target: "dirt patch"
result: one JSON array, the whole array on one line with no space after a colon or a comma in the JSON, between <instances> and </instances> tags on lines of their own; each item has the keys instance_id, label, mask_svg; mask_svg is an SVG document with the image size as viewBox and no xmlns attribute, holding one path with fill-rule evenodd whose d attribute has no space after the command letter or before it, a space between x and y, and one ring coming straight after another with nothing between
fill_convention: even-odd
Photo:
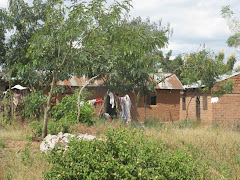
<instances>
[{"instance_id":1,"label":"dirt patch","mask_svg":"<svg viewBox=\"0 0 240 180\"><path fill-rule=\"evenodd\" d=\"M104 134L107 130L111 128L116 129L120 127L120 123L117 121L109 122L105 121L107 122L98 125L90 126L91 127L82 124L78 124L71 127L71 131L78 133L85 134L89 134L97 136L100 136Z\"/></svg>"},{"instance_id":2,"label":"dirt patch","mask_svg":"<svg viewBox=\"0 0 240 180\"><path fill-rule=\"evenodd\" d=\"M26 140L17 141L15 140L3 140L1 141L5 141L4 142L6 146L5 148L1 148L0 155L0 159L4 156L7 151L19 152L24 150L27 144L28 149L32 152L37 152L39 151L40 143L41 142L30 142Z\"/></svg>"}]
</instances>

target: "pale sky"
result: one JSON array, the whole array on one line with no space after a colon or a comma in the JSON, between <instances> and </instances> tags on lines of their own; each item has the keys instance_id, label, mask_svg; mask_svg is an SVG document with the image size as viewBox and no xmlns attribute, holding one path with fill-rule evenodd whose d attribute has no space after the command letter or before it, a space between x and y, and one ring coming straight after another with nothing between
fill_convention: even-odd
<instances>
[{"instance_id":1,"label":"pale sky","mask_svg":"<svg viewBox=\"0 0 240 180\"><path fill-rule=\"evenodd\" d=\"M170 39L168 49L172 49L175 56L180 53L185 53L194 52L198 50L201 45L205 44L205 46L216 53L220 52L224 48L226 55L230 55L230 54L235 52L235 50L231 48L227 47L226 40L231 34L226 22L221 16L221 10L222 6L227 5L231 5L234 10L240 14L240 0L132 0L133 9L131 11L131 15L135 17L140 16L143 18L149 18L153 21L157 21L162 19L163 24L171 23L169 24L173 29L173 34ZM6 8L8 0L0 0L0 7ZM110 2L111 0L107 0Z\"/></svg>"}]
</instances>

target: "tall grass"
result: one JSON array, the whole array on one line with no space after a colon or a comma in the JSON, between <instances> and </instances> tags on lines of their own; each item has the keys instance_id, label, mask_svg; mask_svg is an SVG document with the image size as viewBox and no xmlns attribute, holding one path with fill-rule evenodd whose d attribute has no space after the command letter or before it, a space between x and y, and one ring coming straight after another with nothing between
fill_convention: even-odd
<instances>
[{"instance_id":1,"label":"tall grass","mask_svg":"<svg viewBox=\"0 0 240 180\"><path fill-rule=\"evenodd\" d=\"M240 179L240 133L235 131L231 131L226 129L216 129L209 127L204 127L200 125L194 128L181 128L181 129L177 126L170 126L172 127L166 126L160 130L146 128L146 134L152 138L163 141L168 147L174 149L183 148L191 154L196 161L198 161L199 167L203 174L203 178L208 179Z\"/></svg>"},{"instance_id":2,"label":"tall grass","mask_svg":"<svg viewBox=\"0 0 240 180\"><path fill-rule=\"evenodd\" d=\"M0 141L4 144L4 148L0 148L0 180L8 180L12 179L23 180L27 180L34 179L38 180L43 179L42 172L48 169L50 165L46 163L44 155L40 153L39 148L39 143L35 142L28 142L26 139L27 129L21 126L6 126L4 127L0 127Z\"/></svg>"}]
</instances>

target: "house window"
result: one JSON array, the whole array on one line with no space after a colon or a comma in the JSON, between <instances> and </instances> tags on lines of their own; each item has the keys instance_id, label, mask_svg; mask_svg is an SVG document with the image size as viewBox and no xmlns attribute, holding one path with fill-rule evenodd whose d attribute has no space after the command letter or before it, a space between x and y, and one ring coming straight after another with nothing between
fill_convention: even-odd
<instances>
[{"instance_id":1,"label":"house window","mask_svg":"<svg viewBox=\"0 0 240 180\"><path fill-rule=\"evenodd\" d=\"M150 105L156 105L157 103L156 102L156 98L158 97L154 96L151 96Z\"/></svg>"},{"instance_id":2,"label":"house window","mask_svg":"<svg viewBox=\"0 0 240 180\"><path fill-rule=\"evenodd\" d=\"M204 95L203 98L203 110L207 110L208 109L207 104L207 95Z\"/></svg>"},{"instance_id":3,"label":"house window","mask_svg":"<svg viewBox=\"0 0 240 180\"><path fill-rule=\"evenodd\" d=\"M182 110L186 110L186 97L184 95L182 98Z\"/></svg>"}]
</instances>

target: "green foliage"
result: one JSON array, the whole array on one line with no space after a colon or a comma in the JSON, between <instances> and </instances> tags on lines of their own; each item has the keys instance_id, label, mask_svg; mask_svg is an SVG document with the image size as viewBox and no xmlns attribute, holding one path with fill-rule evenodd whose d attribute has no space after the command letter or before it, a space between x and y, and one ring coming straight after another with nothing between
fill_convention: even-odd
<instances>
[{"instance_id":1,"label":"green foliage","mask_svg":"<svg viewBox=\"0 0 240 180\"><path fill-rule=\"evenodd\" d=\"M168 36L171 30L170 30L169 26L162 26L161 23L153 23L148 19L144 21L140 17L129 20L123 20L120 25L115 27L112 35L114 39L112 42L114 46L115 60L114 58L113 64L108 70L109 73L106 74L106 85L111 91L116 92L124 92L134 91L139 92L142 94L147 94L150 92L154 91L155 84L153 82L149 82L150 75L158 72L159 68L159 59L155 58L154 54L167 45L168 41ZM120 35L121 39L117 38Z\"/></svg>"},{"instance_id":2,"label":"green foliage","mask_svg":"<svg viewBox=\"0 0 240 180\"><path fill-rule=\"evenodd\" d=\"M240 47L240 20L239 20L234 12L229 5L228 6L224 6L222 9L222 17L227 20L227 21L229 28L233 33L233 35L228 38L227 43L229 47L233 47L237 49L239 49Z\"/></svg>"},{"instance_id":3,"label":"green foliage","mask_svg":"<svg viewBox=\"0 0 240 180\"><path fill-rule=\"evenodd\" d=\"M232 72L233 70L234 65L236 62L236 58L235 54L232 54L232 55L228 57L228 60L226 66L228 67L226 67L228 72Z\"/></svg>"},{"instance_id":4,"label":"green foliage","mask_svg":"<svg viewBox=\"0 0 240 180\"><path fill-rule=\"evenodd\" d=\"M236 48L240 46L240 33L237 33L231 36L227 39L227 43L229 47L235 47Z\"/></svg>"},{"instance_id":5,"label":"green foliage","mask_svg":"<svg viewBox=\"0 0 240 180\"><path fill-rule=\"evenodd\" d=\"M220 84L220 85L217 90L212 92L212 96L216 97L220 97L224 95L225 94L230 93L232 92L234 88L234 84L233 80L230 79L221 83Z\"/></svg>"},{"instance_id":6,"label":"green foliage","mask_svg":"<svg viewBox=\"0 0 240 180\"><path fill-rule=\"evenodd\" d=\"M68 118L70 120L76 120L77 116L77 94L73 94L75 95L67 95L64 97L63 98L61 102L56 104L53 108L52 108L50 113L52 118L57 121L64 117Z\"/></svg>"},{"instance_id":7,"label":"green foliage","mask_svg":"<svg viewBox=\"0 0 240 180\"><path fill-rule=\"evenodd\" d=\"M21 151L20 156L21 161L24 165L28 165L31 164L30 154L30 150L29 149L30 143L26 143L25 146L24 150Z\"/></svg>"},{"instance_id":8,"label":"green foliage","mask_svg":"<svg viewBox=\"0 0 240 180\"><path fill-rule=\"evenodd\" d=\"M6 145L4 141L0 140L0 148L6 148Z\"/></svg>"},{"instance_id":9,"label":"green foliage","mask_svg":"<svg viewBox=\"0 0 240 180\"><path fill-rule=\"evenodd\" d=\"M67 121L72 122L72 124L76 124L77 116L77 102L78 94L76 93L73 95L67 95L62 99L61 103L56 104L52 109L51 112L51 117L56 121L63 119L64 119ZM92 125L93 123L94 108L90 106L87 102L83 101L82 100L83 103L80 109L81 109L80 121L81 123L85 123L89 125ZM85 93L82 98L84 100L87 94Z\"/></svg>"},{"instance_id":10,"label":"green foliage","mask_svg":"<svg viewBox=\"0 0 240 180\"><path fill-rule=\"evenodd\" d=\"M200 87L203 85L208 88L212 88L215 83L216 83L218 78L223 74L226 72L226 67L224 63L223 64L224 54L225 53L221 52L215 56L211 53L204 49L200 51L188 54L185 55L184 67L183 67L181 75L183 78L182 84L192 84L198 82Z\"/></svg>"},{"instance_id":11,"label":"green foliage","mask_svg":"<svg viewBox=\"0 0 240 180\"><path fill-rule=\"evenodd\" d=\"M175 58L172 60L170 58L172 55L172 51L169 51L164 57L163 52L162 53L161 51L156 54L158 57L156 58L160 58L161 65L160 66L162 70L162 72L166 72L173 73L180 79L181 82L182 78L181 74L183 67L184 63L184 59L182 55L180 54Z\"/></svg>"},{"instance_id":12,"label":"green foliage","mask_svg":"<svg viewBox=\"0 0 240 180\"><path fill-rule=\"evenodd\" d=\"M44 103L46 102L46 98L43 97L43 95L42 91L37 91L39 92L34 92L29 94L28 96L24 97L24 107L22 111L22 116L27 117L35 117L39 118L41 114L43 114Z\"/></svg>"},{"instance_id":13,"label":"green foliage","mask_svg":"<svg viewBox=\"0 0 240 180\"><path fill-rule=\"evenodd\" d=\"M58 121L53 121L51 120L49 121L47 129L49 134L55 134L55 135L59 133L59 132L68 133L70 132L70 129L71 125L76 124L71 121L70 121L67 119L63 118ZM43 122L41 121L32 121L30 124L31 129L32 133L32 135L31 139L33 139L33 140L38 138L41 137L42 133Z\"/></svg>"},{"instance_id":14,"label":"green foliage","mask_svg":"<svg viewBox=\"0 0 240 180\"><path fill-rule=\"evenodd\" d=\"M31 128L32 133L31 137L32 135L31 139L33 140L39 137L41 137L42 133L42 131L43 123L41 121L35 120L36 121L32 121L29 125ZM30 138L29 136L28 138Z\"/></svg>"},{"instance_id":15,"label":"green foliage","mask_svg":"<svg viewBox=\"0 0 240 180\"><path fill-rule=\"evenodd\" d=\"M56 122L52 121L49 122L48 127L48 133L52 134L56 134L55 135L59 133L60 132L66 133L70 132L70 127L73 123L68 121L68 119L64 119L64 118Z\"/></svg>"},{"instance_id":16,"label":"green foliage","mask_svg":"<svg viewBox=\"0 0 240 180\"><path fill-rule=\"evenodd\" d=\"M196 164L188 153L183 150L178 150L174 151L165 147L163 143L150 140L142 134L135 131L131 131L125 129L121 130L110 130L106 135L107 140L103 141L99 140L91 141L87 141L72 139L67 150L59 146L48 155L48 161L52 164L52 168L47 172L45 174L45 179L125 179L185 179L200 178L197 169Z\"/></svg>"}]
</instances>

